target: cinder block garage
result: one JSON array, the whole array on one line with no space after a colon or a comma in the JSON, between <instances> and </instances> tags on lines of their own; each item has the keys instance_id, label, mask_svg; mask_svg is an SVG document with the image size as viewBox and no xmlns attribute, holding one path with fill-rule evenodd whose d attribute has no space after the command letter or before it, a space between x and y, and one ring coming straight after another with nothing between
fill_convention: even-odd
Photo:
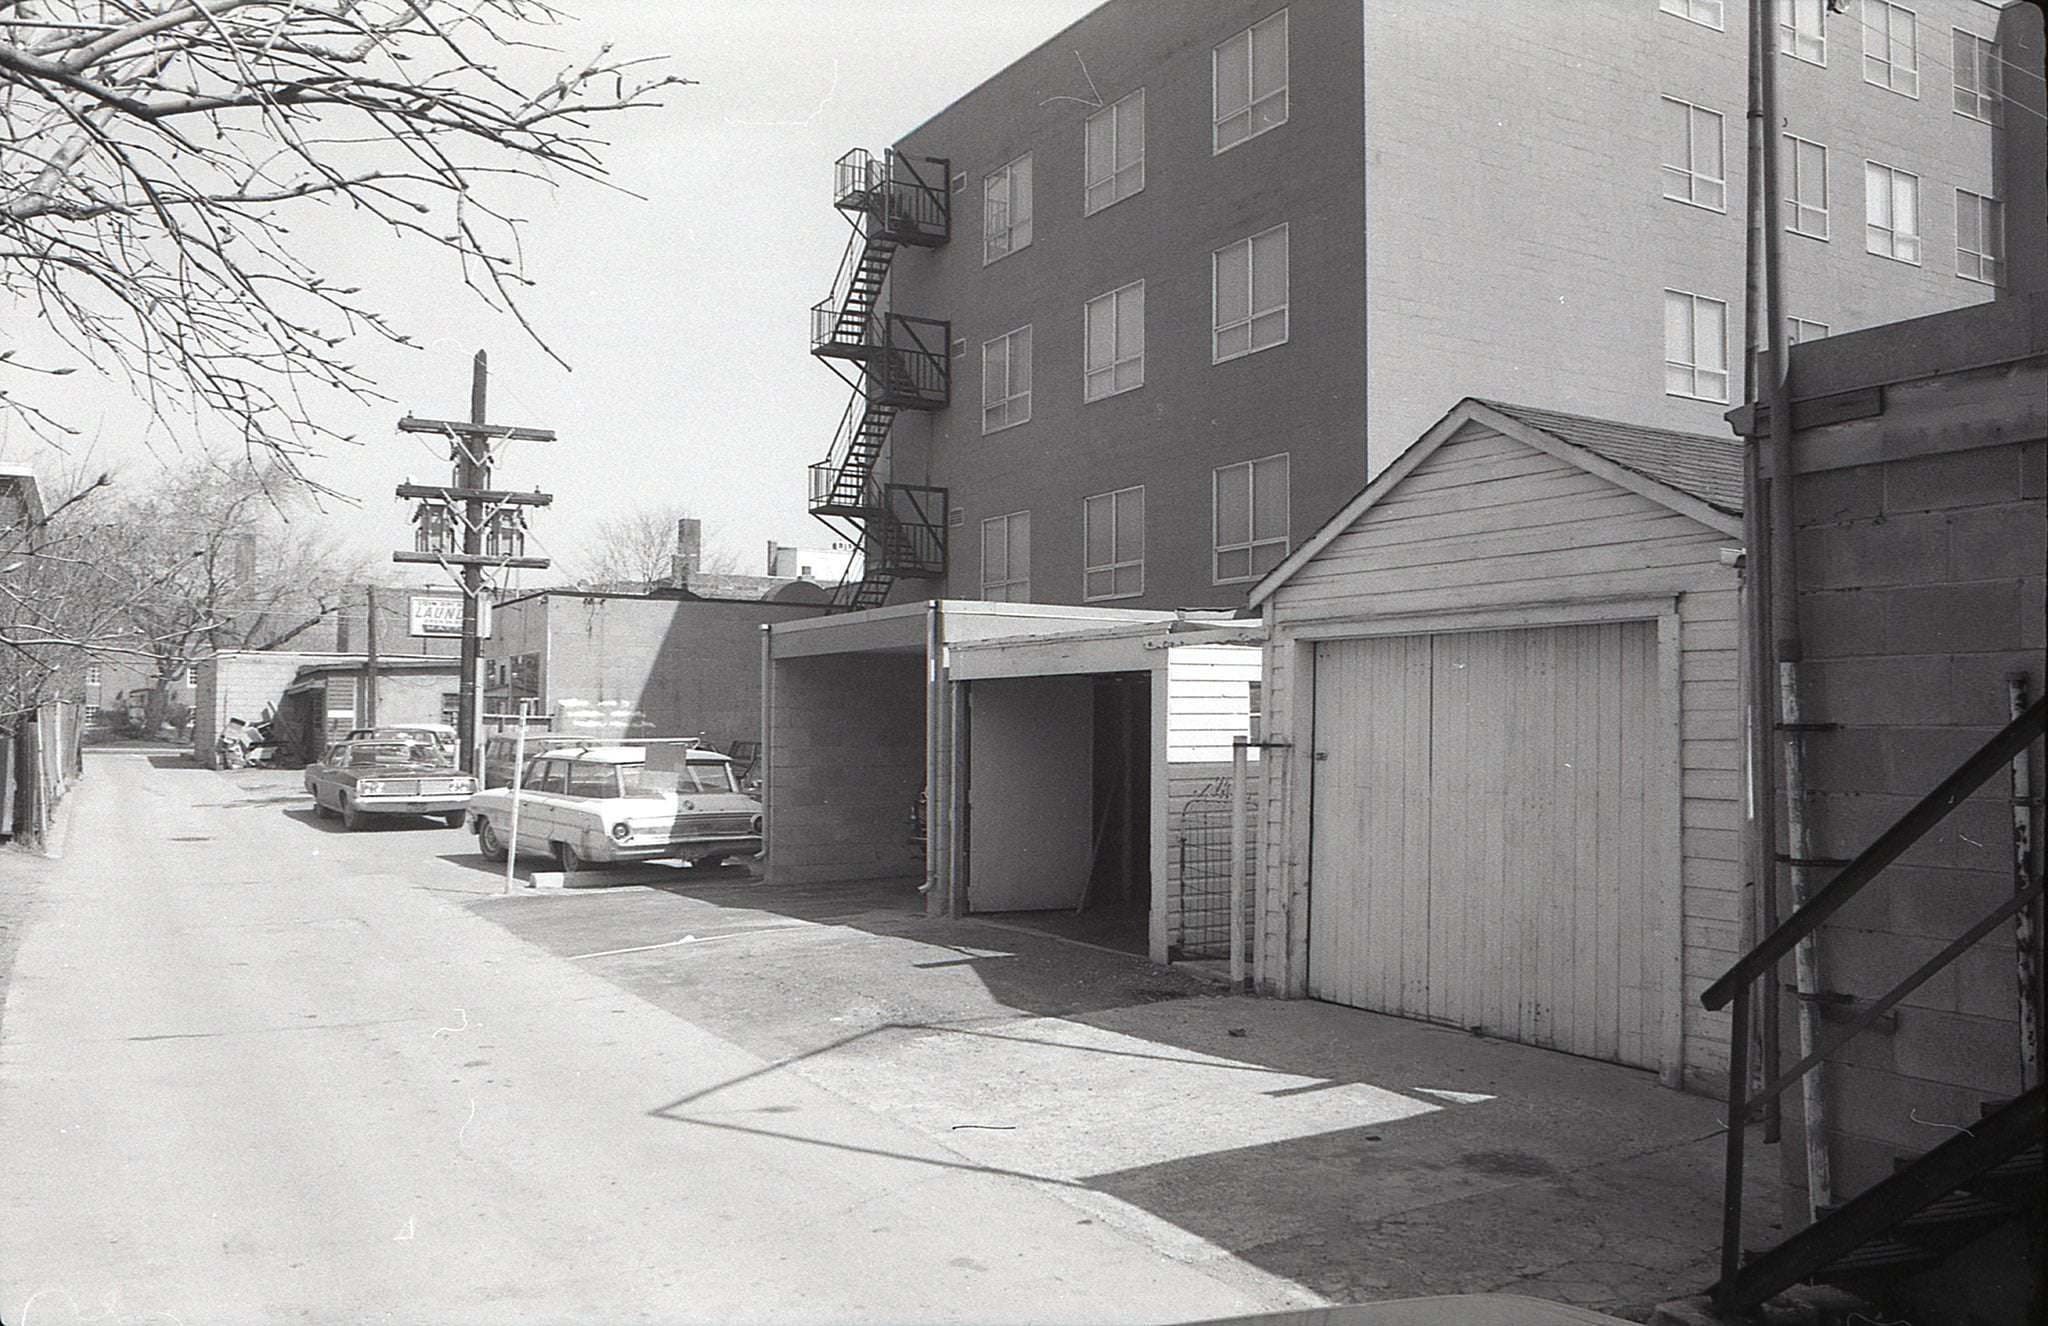
<instances>
[{"instance_id":1,"label":"cinder block garage","mask_svg":"<svg viewBox=\"0 0 2048 1326\"><path fill-rule=\"evenodd\" d=\"M1176 614L938 600L773 626L765 643L764 725L769 883L799 884L899 877L923 891L931 915L1036 914L1029 924L1167 960L1228 956L1210 930L1228 937L1228 881L1219 852L1191 857L1183 840L1191 806L1216 800L1217 784L1229 778L1232 739L1249 734L1260 674L1255 624L1177 619ZM922 788L927 829L921 840L909 821Z\"/></svg>"},{"instance_id":2,"label":"cinder block garage","mask_svg":"<svg viewBox=\"0 0 2048 1326\"><path fill-rule=\"evenodd\" d=\"M1261 988L1475 1029L1489 1035L1657 1071L1710 1088L1725 1063L1725 1030L1691 998L1739 953L1741 760L1738 659L1741 474L1739 443L1467 399L1252 591L1266 627L1265 688L1268 754L1257 968Z\"/></svg>"}]
</instances>

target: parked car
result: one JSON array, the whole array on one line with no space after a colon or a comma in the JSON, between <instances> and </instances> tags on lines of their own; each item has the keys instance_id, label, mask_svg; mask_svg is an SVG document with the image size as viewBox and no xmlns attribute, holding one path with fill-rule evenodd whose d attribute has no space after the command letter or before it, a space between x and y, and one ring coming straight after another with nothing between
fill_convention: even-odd
<instances>
[{"instance_id":1,"label":"parked car","mask_svg":"<svg viewBox=\"0 0 2048 1326\"><path fill-rule=\"evenodd\" d=\"M483 789L508 786L513 780L518 739L516 734L500 732L485 738L481 772ZM530 760L549 750L597 745L589 734L582 735L530 730L524 737L526 759ZM642 748L661 745L701 746L701 738L647 738L634 743Z\"/></svg>"},{"instance_id":2,"label":"parked car","mask_svg":"<svg viewBox=\"0 0 2048 1326\"><path fill-rule=\"evenodd\" d=\"M721 865L730 857L755 855L761 848L762 804L740 791L728 756L691 744L560 747L530 759L520 786L516 851L551 856L566 874L607 862L682 859L704 869ZM479 791L467 804L470 824L485 858L502 862L512 844L512 788Z\"/></svg>"},{"instance_id":3,"label":"parked car","mask_svg":"<svg viewBox=\"0 0 2048 1326\"><path fill-rule=\"evenodd\" d=\"M348 830L360 829L369 815L438 816L450 827L462 827L471 796L478 790L475 778L458 772L448 754L432 742L376 740L343 741L331 747L320 761L307 767L302 781L313 798L317 815L339 815Z\"/></svg>"},{"instance_id":4,"label":"parked car","mask_svg":"<svg viewBox=\"0 0 2048 1326\"><path fill-rule=\"evenodd\" d=\"M431 742L447 752L450 759L454 760L458 743L457 730L451 725L439 723L416 723L354 728L343 739L348 741L375 740L418 742Z\"/></svg>"}]
</instances>

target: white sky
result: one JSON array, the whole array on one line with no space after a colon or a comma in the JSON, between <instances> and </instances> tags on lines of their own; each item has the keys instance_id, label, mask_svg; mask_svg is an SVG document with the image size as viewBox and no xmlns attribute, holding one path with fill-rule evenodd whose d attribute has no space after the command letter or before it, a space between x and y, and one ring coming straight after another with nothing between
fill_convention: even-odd
<instances>
[{"instance_id":1,"label":"white sky","mask_svg":"<svg viewBox=\"0 0 2048 1326\"><path fill-rule=\"evenodd\" d=\"M398 416L466 417L470 358L481 347L491 355L490 420L556 429L557 444L513 444L495 476L501 486L553 491L556 505L531 521L538 552L556 558L558 572L525 573L529 585L574 576L592 524L607 513L675 502L694 508L714 546L739 554L743 571L760 571L766 540L814 546L828 536L805 512L807 465L823 457L850 391L808 352L808 306L826 296L849 230L830 202L832 161L852 146L878 151L1100 2L1088 0L556 0L580 20L540 36L569 55L586 56L608 40L622 53L661 53L699 86L668 91L666 107L614 119L606 128L613 179L647 198L645 203L579 184L524 195L529 314L574 370L566 373L461 287L451 259L420 244L395 251L336 215L311 215L299 229L310 250L361 283L422 351L362 343L350 351L396 404L379 408L340 407L325 422L360 439L307 466L310 475L362 503L331 516L392 581L418 579L418 570L383 561L391 548L410 547L409 507L391 494L406 476L433 482L448 472L444 454L394 429ZM91 456L135 483L175 454L139 441L148 420L114 379L66 379L79 405L67 420L94 435ZM54 461L19 429L0 435L0 458Z\"/></svg>"}]
</instances>

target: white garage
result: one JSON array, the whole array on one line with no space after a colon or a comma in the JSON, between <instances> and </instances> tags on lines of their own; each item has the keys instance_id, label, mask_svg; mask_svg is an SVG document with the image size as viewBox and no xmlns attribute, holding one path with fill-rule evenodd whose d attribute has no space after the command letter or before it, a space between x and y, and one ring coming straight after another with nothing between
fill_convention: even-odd
<instances>
[{"instance_id":1,"label":"white garage","mask_svg":"<svg viewBox=\"0 0 2048 1326\"><path fill-rule=\"evenodd\" d=\"M1723 554L1740 543L1740 444L1478 401L1463 402L1253 591L1268 631L1265 665L1267 739L1288 745L1269 754L1257 978L1262 988L1427 1020L1707 1083L1725 1060L1725 1040L1689 996L1739 953L1740 720L1737 669L1739 574Z\"/></svg>"}]
</instances>

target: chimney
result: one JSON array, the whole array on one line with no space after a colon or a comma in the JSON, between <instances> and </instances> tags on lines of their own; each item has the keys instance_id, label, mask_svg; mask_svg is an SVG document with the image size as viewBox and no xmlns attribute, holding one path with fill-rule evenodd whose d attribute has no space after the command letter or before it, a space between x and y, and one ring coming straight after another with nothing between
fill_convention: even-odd
<instances>
[{"instance_id":1,"label":"chimney","mask_svg":"<svg viewBox=\"0 0 2048 1326\"><path fill-rule=\"evenodd\" d=\"M695 518L683 517L678 520L674 553L672 559L672 582L676 588L687 588L690 578L699 571L701 564L701 521Z\"/></svg>"}]
</instances>

